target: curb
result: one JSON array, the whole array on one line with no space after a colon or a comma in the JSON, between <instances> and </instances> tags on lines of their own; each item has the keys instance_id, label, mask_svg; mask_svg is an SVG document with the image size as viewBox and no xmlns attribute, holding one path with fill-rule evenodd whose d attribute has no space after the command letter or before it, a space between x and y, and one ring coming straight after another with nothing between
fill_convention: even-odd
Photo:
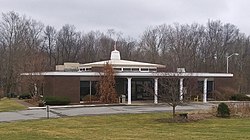
<instances>
[{"instance_id":1,"label":"curb","mask_svg":"<svg viewBox=\"0 0 250 140\"><path fill-rule=\"evenodd\" d=\"M164 106L168 104L164 104L160 103L158 104L129 104L131 105L125 104L97 104L81 105L73 105L57 106L50 106L49 104L49 108L51 109L64 108L76 108L91 107L106 107L111 106L109 107L114 106ZM28 110L45 109L46 109L46 106L42 107L28 107ZM186 105L182 105L180 106L185 106L189 104L184 104ZM196 104L194 105L198 105L200 104ZM208 104L210 103L205 103Z\"/></svg>"},{"instance_id":2,"label":"curb","mask_svg":"<svg viewBox=\"0 0 250 140\"><path fill-rule=\"evenodd\" d=\"M128 106L125 104L94 104L90 105L72 105L58 106L50 106L49 104L49 108L53 109L60 108L75 108L90 107L98 107L113 106ZM46 106L42 107L28 107L29 110L42 109L46 109Z\"/></svg>"},{"instance_id":3,"label":"curb","mask_svg":"<svg viewBox=\"0 0 250 140\"><path fill-rule=\"evenodd\" d=\"M91 104L89 105L73 105L57 106L50 106L48 107L52 109L61 108L75 108L90 107L100 107L115 106L158 106L167 105L165 104L129 104L131 105L125 104ZM28 110L42 109L46 109L46 106L42 107L28 107Z\"/></svg>"}]
</instances>

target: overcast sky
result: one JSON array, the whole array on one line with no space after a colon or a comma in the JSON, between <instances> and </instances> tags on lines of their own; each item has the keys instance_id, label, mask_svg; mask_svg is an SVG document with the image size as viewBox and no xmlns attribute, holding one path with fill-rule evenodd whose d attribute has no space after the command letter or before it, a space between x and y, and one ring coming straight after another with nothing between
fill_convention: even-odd
<instances>
[{"instance_id":1,"label":"overcast sky","mask_svg":"<svg viewBox=\"0 0 250 140\"><path fill-rule=\"evenodd\" d=\"M0 12L5 13L11 11L17 12L21 15L25 15L32 18L40 21L46 25L50 25L59 29L66 24L71 24L81 31L87 32L91 30L99 30L105 32L109 29L114 29L123 32L126 37L128 35L136 38L148 27L163 24L163 23L170 24L177 22L181 24L190 24L196 22L204 25L209 19L214 20L220 20L224 23L231 23L237 26L240 30L250 36L250 0L0 0Z\"/></svg>"}]
</instances>

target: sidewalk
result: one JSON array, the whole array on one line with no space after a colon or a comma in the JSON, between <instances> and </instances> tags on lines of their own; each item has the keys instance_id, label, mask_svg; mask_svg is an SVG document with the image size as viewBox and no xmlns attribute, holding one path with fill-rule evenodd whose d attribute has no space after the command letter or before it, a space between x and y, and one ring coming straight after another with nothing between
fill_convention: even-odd
<instances>
[{"instance_id":1,"label":"sidewalk","mask_svg":"<svg viewBox=\"0 0 250 140\"><path fill-rule=\"evenodd\" d=\"M119 105L113 106L109 105L105 106L94 106L96 107L91 106L77 107L67 106L63 107L61 106L56 108L51 106L50 108L49 117L51 118L55 118L71 116L79 116L100 115L116 114L139 113L144 113L165 112L172 112L172 107L168 105L164 104L166 105ZM42 108L36 109L35 108L31 110L27 110L12 112L1 112L0 115L0 122L6 122L22 120L44 119L47 117L47 112L45 108ZM197 103L193 104L188 104L181 106L177 106L176 111L179 112L187 112L197 110L207 110L211 109L214 104L208 103L203 104L201 103Z\"/></svg>"}]
</instances>

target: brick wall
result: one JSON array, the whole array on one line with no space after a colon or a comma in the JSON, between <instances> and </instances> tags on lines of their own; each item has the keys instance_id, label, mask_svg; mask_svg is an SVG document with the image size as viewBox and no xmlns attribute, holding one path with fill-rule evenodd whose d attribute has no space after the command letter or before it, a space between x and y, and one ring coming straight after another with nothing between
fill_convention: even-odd
<instances>
[{"instance_id":1,"label":"brick wall","mask_svg":"<svg viewBox=\"0 0 250 140\"><path fill-rule=\"evenodd\" d=\"M215 78L215 89L221 92L231 92L231 94L236 93L237 93L238 89L237 83L236 82L234 78Z\"/></svg>"},{"instance_id":2,"label":"brick wall","mask_svg":"<svg viewBox=\"0 0 250 140\"><path fill-rule=\"evenodd\" d=\"M67 97L70 99L71 103L80 103L80 77L66 76L45 76L45 91L44 96L54 96Z\"/></svg>"}]
</instances>

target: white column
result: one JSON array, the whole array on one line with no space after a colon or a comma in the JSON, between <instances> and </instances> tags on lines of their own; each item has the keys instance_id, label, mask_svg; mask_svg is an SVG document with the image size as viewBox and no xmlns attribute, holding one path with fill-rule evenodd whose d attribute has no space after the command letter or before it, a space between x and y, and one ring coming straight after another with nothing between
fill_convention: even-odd
<instances>
[{"instance_id":1,"label":"white column","mask_svg":"<svg viewBox=\"0 0 250 140\"><path fill-rule=\"evenodd\" d=\"M154 103L157 104L158 104L158 78L155 78L154 81Z\"/></svg>"},{"instance_id":2,"label":"white column","mask_svg":"<svg viewBox=\"0 0 250 140\"><path fill-rule=\"evenodd\" d=\"M180 101L184 100L183 99L183 82L184 78L180 78Z\"/></svg>"},{"instance_id":3,"label":"white column","mask_svg":"<svg viewBox=\"0 0 250 140\"><path fill-rule=\"evenodd\" d=\"M209 79L205 78L204 81L203 94L203 101L204 103L207 102L207 80Z\"/></svg>"},{"instance_id":4,"label":"white column","mask_svg":"<svg viewBox=\"0 0 250 140\"><path fill-rule=\"evenodd\" d=\"M128 94L128 104L131 104L131 82L132 78L127 78L128 80L127 90Z\"/></svg>"}]
</instances>

